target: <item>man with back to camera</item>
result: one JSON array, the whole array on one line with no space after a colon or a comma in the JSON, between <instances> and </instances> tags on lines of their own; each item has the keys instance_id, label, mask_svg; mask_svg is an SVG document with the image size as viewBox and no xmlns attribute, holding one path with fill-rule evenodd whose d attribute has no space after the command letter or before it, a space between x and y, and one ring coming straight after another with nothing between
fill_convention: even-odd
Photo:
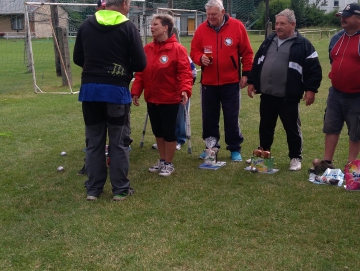
<instances>
[{"instance_id":1,"label":"man with back to camera","mask_svg":"<svg viewBox=\"0 0 360 271\"><path fill-rule=\"evenodd\" d=\"M340 18L341 25L343 29L334 35L331 39L329 46L329 55L331 66L331 70L329 74L332 85L329 89L329 91L324 119L323 133L325 133L325 147L323 160L320 163L320 171L324 171L328 168L334 168L333 161L335 150L345 121L347 126L349 138L348 162L356 160L360 151L360 60L360 4L356 3L352 3L347 5L341 12L336 13L336 16Z\"/></svg>"},{"instance_id":2,"label":"man with back to camera","mask_svg":"<svg viewBox=\"0 0 360 271\"><path fill-rule=\"evenodd\" d=\"M134 192L130 185L130 180L128 179L130 134L129 113L131 102L129 87L133 72L142 71L146 66L146 60L139 32L133 23L126 18L130 7L130 0L107 0L105 10L100 10L90 17L80 26L75 43L73 60L75 64L83 68L82 75L82 80L79 99L82 103L82 108L88 142L86 153L86 172L89 180L84 183L87 189L87 200L96 200L102 192L107 178L107 171L105 155L105 147L107 131L109 138L109 145L111 149L110 179L114 201L121 201Z\"/></svg>"},{"instance_id":3,"label":"man with back to camera","mask_svg":"<svg viewBox=\"0 0 360 271\"><path fill-rule=\"evenodd\" d=\"M242 161L240 145L244 140L240 130L239 120L240 100L240 88L244 88L247 84L247 74L251 69L253 58L253 52L246 29L242 23L226 14L221 0L209 0L205 6L207 17L207 21L200 24L195 33L191 43L191 50L190 55L195 64L200 65L202 70L201 77L202 90L201 93L202 117L203 139L213 137L217 140L215 147L219 148L220 133L219 129L220 111L220 106L222 106L224 122L226 149L231 152L231 159L236 162ZM212 46L212 58L207 57L204 52L204 48L209 45ZM206 159L206 151L200 154L199 158Z\"/></svg>"},{"instance_id":4,"label":"man with back to camera","mask_svg":"<svg viewBox=\"0 0 360 271\"><path fill-rule=\"evenodd\" d=\"M289 9L285 9L276 15L276 20L275 27L276 33L271 34L260 46L255 56L252 69L248 76L248 96L253 98L254 93L261 93L260 110L260 121L259 130L260 146L265 150L269 152L273 143L276 123L279 116L286 133L289 152L290 164L289 170L293 171L297 171L301 169L302 153L302 142L301 123L299 113L299 103L301 99L305 100L306 106L313 104L314 100L322 79L322 70L319 62L318 55L311 43L296 30L296 19L293 11Z\"/></svg>"}]
</instances>

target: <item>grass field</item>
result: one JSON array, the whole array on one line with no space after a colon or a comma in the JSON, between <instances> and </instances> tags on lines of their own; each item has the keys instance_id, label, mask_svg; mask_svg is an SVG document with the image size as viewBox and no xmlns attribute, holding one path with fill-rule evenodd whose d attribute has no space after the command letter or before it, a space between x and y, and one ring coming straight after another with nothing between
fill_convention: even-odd
<instances>
[{"instance_id":1,"label":"grass field","mask_svg":"<svg viewBox=\"0 0 360 271\"><path fill-rule=\"evenodd\" d=\"M228 163L217 171L200 170L198 156L204 146L201 136L201 115L198 82L194 85L191 108L193 154L187 154L187 146L177 152L174 161L176 173L167 179L146 171L157 159L157 152L151 149L154 139L148 124L143 148L139 148L146 110L145 101L138 107L132 107L131 119L133 144L130 156L131 163L130 178L136 194L124 202L112 202L109 183L98 202L87 202L83 184L87 177L75 175L83 165L84 129L80 104L75 95L34 94L32 83L25 72L5 77L1 71L0 102L0 215L0 270L324 270L360 270L359 246L359 194L348 192L343 188L325 185L315 185L309 182L307 170L313 158L322 158L323 147L322 120L330 81L326 78L330 68L327 54L328 38L311 40L319 54L324 77L314 105L307 107L301 102L302 133L304 138L303 169L298 172L288 172L289 160L284 130L278 121L272 152L279 172L272 174L253 174L244 170L246 162L234 163L230 161L229 152L221 148L218 159ZM258 145L259 97L249 98L243 89L240 121L245 140L243 144L243 157L247 159ZM335 165L342 170L347 158L347 137L344 131L335 155ZM250 36L255 51L261 43L257 36ZM11 80L16 88L4 87ZM56 172L59 165L65 168L64 172ZM184 45L189 46L189 40L181 39ZM60 151L66 151L68 156L60 156ZM80 75L73 67L74 77ZM220 142L225 148L223 137ZM23 48L17 45L21 53Z\"/></svg>"}]
</instances>

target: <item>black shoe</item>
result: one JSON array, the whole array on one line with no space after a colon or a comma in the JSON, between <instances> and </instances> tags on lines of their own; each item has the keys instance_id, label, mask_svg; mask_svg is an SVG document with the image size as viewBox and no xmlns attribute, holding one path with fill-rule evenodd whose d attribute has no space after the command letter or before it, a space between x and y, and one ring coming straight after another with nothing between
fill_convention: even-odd
<instances>
[{"instance_id":1,"label":"black shoe","mask_svg":"<svg viewBox=\"0 0 360 271\"><path fill-rule=\"evenodd\" d=\"M78 171L77 175L84 175L85 173L85 165L84 165L81 170Z\"/></svg>"}]
</instances>

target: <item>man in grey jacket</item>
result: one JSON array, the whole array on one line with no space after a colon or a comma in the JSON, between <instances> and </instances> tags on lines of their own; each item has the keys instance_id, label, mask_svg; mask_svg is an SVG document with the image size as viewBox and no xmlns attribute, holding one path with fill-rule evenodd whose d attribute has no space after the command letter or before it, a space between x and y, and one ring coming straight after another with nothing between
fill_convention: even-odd
<instances>
[{"instance_id":1,"label":"man in grey jacket","mask_svg":"<svg viewBox=\"0 0 360 271\"><path fill-rule=\"evenodd\" d=\"M299 115L299 103L301 99L305 100L307 106L311 105L315 99L315 95L320 85L322 78L322 72L317 53L311 43L296 31L296 20L293 10L285 9L276 15L276 20L275 27L276 33L271 34L261 45L255 56L254 63L251 71L248 76L248 96L252 98L255 93L261 93L259 134L260 140L260 145L265 151L270 151L273 141L277 118L280 117L287 136L287 140L289 152L290 164L289 170L296 171L301 170L302 150L302 142L301 123Z\"/></svg>"}]
</instances>

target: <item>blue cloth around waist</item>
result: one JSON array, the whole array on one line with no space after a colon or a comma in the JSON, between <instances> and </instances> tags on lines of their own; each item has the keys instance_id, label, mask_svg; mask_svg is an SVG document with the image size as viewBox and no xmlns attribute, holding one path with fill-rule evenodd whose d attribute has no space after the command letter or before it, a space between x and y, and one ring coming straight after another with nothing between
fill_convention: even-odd
<instances>
[{"instance_id":1,"label":"blue cloth around waist","mask_svg":"<svg viewBox=\"0 0 360 271\"><path fill-rule=\"evenodd\" d=\"M132 102L131 94L129 88L106 84L92 83L89 83L81 85L79 96L77 101L96 102L105 102L119 104L128 104Z\"/></svg>"}]
</instances>

